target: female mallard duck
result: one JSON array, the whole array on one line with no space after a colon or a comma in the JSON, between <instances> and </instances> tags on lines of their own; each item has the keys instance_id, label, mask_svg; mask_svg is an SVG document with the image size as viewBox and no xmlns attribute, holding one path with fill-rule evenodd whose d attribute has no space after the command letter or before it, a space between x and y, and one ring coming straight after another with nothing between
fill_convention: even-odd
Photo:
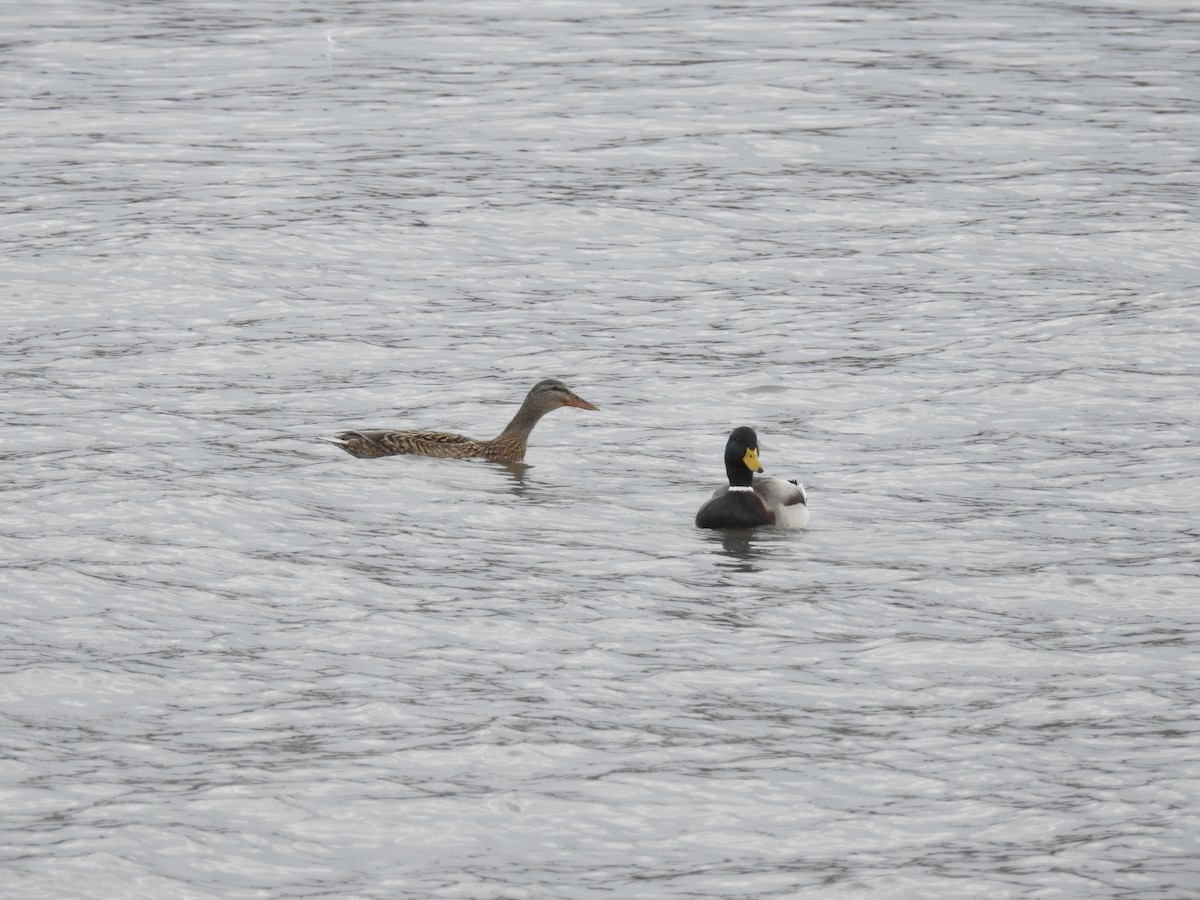
<instances>
[{"instance_id":1,"label":"female mallard duck","mask_svg":"<svg viewBox=\"0 0 1200 900\"><path fill-rule=\"evenodd\" d=\"M491 440L480 441L456 434L432 431L357 430L342 433L333 438L321 438L341 446L347 453L360 458L373 458L402 454L461 459L482 458L501 463L511 464L523 462L530 433L538 422L547 413L565 405L587 410L597 410L596 406L582 399L559 380L547 379L536 384L529 392L518 412L501 434Z\"/></svg>"},{"instance_id":2,"label":"female mallard duck","mask_svg":"<svg viewBox=\"0 0 1200 900\"><path fill-rule=\"evenodd\" d=\"M796 482L775 478L754 478L753 473L764 471L758 460L758 442L755 430L744 426L735 429L730 435L725 448L725 464L729 485L716 489L711 498L698 511L695 522L700 528L749 528L772 524L785 528L804 528L808 523L809 516L804 488Z\"/></svg>"}]
</instances>

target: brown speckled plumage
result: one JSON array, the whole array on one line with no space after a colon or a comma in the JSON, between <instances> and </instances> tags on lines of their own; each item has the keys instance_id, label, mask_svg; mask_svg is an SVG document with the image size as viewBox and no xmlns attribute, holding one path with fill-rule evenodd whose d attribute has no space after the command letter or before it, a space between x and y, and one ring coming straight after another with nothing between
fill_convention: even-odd
<instances>
[{"instance_id":1,"label":"brown speckled plumage","mask_svg":"<svg viewBox=\"0 0 1200 900\"><path fill-rule=\"evenodd\" d=\"M536 424L547 413L565 405L594 411L597 407L579 397L561 381L549 379L538 383L530 391L518 412L502 433L492 440L480 441L456 434L432 431L354 430L326 439L342 447L347 453L360 458L374 458L402 454L458 459L481 458L508 464L523 462L529 435Z\"/></svg>"}]
</instances>

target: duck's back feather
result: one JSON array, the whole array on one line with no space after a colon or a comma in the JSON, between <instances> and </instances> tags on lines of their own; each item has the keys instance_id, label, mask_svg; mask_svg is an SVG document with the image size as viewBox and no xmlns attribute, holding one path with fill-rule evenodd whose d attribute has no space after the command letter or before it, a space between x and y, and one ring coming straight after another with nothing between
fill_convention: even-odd
<instances>
[{"instance_id":1,"label":"duck's back feather","mask_svg":"<svg viewBox=\"0 0 1200 900\"><path fill-rule=\"evenodd\" d=\"M347 453L360 458L372 458L402 454L418 455L431 457L465 459L484 455L484 446L482 442L458 434L424 431L357 430L338 434L337 441Z\"/></svg>"}]
</instances>

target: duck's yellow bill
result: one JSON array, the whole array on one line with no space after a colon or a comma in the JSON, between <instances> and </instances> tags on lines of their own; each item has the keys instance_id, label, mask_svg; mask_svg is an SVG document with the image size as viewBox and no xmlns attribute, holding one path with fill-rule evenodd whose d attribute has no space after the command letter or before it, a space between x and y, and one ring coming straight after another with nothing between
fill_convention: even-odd
<instances>
[{"instance_id":1,"label":"duck's yellow bill","mask_svg":"<svg viewBox=\"0 0 1200 900\"><path fill-rule=\"evenodd\" d=\"M757 449L753 448L748 448L745 453L743 459L744 464L753 472L760 473L764 471L763 466L759 463Z\"/></svg>"}]
</instances>

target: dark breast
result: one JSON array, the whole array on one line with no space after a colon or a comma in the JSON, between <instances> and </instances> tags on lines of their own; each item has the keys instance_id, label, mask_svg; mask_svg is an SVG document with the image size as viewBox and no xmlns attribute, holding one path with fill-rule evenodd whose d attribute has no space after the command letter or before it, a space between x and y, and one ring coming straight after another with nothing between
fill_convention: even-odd
<instances>
[{"instance_id":1,"label":"dark breast","mask_svg":"<svg viewBox=\"0 0 1200 900\"><path fill-rule=\"evenodd\" d=\"M699 528L751 528L774 523L775 519L774 514L755 493L747 491L725 493L708 501L698 511L695 522Z\"/></svg>"}]
</instances>

